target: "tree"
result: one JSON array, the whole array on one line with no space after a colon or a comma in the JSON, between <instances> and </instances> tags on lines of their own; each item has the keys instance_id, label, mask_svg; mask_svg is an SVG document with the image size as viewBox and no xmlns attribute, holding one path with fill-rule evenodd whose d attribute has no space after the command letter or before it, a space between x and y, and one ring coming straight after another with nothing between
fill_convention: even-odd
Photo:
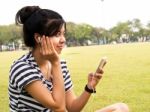
<instances>
[{"instance_id":1,"label":"tree","mask_svg":"<svg viewBox=\"0 0 150 112\"><path fill-rule=\"evenodd\" d=\"M133 19L132 23L131 24L131 29L133 33L132 32L132 37L129 39L132 41L137 41L138 39L139 37L140 39L140 34L141 36L140 31L141 29L142 31L142 25L140 20L138 19ZM142 33L142 32L141 31L141 33Z\"/></svg>"},{"instance_id":2,"label":"tree","mask_svg":"<svg viewBox=\"0 0 150 112\"><path fill-rule=\"evenodd\" d=\"M85 45L86 44L86 40L89 39L91 39L92 28L93 27L87 24L80 24L75 27L75 32L76 36L75 37L78 41L80 44L81 45Z\"/></svg>"},{"instance_id":3,"label":"tree","mask_svg":"<svg viewBox=\"0 0 150 112\"><path fill-rule=\"evenodd\" d=\"M2 26L0 26L0 46L5 45L12 45L10 44L16 45L13 47L18 46L18 40L21 40L21 31L20 27L18 27L13 24L12 25Z\"/></svg>"},{"instance_id":4,"label":"tree","mask_svg":"<svg viewBox=\"0 0 150 112\"><path fill-rule=\"evenodd\" d=\"M66 34L67 46L76 46L77 44L76 33L76 29L77 25L75 23L71 22L67 22L66 27L67 31Z\"/></svg>"}]
</instances>

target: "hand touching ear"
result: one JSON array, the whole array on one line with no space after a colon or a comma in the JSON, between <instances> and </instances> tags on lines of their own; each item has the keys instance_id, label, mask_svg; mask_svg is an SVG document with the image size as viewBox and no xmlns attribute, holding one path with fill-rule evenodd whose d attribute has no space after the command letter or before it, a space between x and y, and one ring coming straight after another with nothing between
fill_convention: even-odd
<instances>
[{"instance_id":1,"label":"hand touching ear","mask_svg":"<svg viewBox=\"0 0 150 112\"><path fill-rule=\"evenodd\" d=\"M38 37L38 43L41 43L41 37Z\"/></svg>"},{"instance_id":2,"label":"hand touching ear","mask_svg":"<svg viewBox=\"0 0 150 112\"><path fill-rule=\"evenodd\" d=\"M45 57L45 59L50 61L52 64L58 61L60 61L59 58L59 56L55 49L53 44L52 39L47 36L43 35L41 39L41 46L40 51L43 56L44 59Z\"/></svg>"}]
</instances>

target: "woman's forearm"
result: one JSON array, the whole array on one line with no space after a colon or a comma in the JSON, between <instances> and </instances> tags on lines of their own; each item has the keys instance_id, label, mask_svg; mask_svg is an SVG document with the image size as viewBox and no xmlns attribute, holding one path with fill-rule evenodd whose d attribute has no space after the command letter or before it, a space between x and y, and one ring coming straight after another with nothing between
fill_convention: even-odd
<instances>
[{"instance_id":1,"label":"woman's forearm","mask_svg":"<svg viewBox=\"0 0 150 112\"><path fill-rule=\"evenodd\" d=\"M91 94L86 91L83 91L83 92L80 96L75 99L74 100L72 103L71 107L69 112L80 112L84 107L88 101L91 95Z\"/></svg>"},{"instance_id":2,"label":"woman's forearm","mask_svg":"<svg viewBox=\"0 0 150 112\"><path fill-rule=\"evenodd\" d=\"M65 106L65 93L64 84L63 75L62 75L60 62L56 62L58 63L54 63L52 66L52 70L53 80L53 86L52 95L54 100L57 104L58 105L60 106L61 104L64 108Z\"/></svg>"}]
</instances>

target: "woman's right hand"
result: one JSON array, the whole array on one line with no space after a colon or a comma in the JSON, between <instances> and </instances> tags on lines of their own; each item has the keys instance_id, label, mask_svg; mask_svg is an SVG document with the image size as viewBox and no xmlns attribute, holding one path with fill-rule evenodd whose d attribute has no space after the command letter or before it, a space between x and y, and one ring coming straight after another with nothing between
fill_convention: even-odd
<instances>
[{"instance_id":1,"label":"woman's right hand","mask_svg":"<svg viewBox=\"0 0 150 112\"><path fill-rule=\"evenodd\" d=\"M43 35L41 39L40 45L41 43L40 50L40 51L44 59L45 58L47 61L48 59L51 63L52 64L53 64L60 61L59 58L60 60L59 55L55 49L51 38L47 36Z\"/></svg>"}]
</instances>

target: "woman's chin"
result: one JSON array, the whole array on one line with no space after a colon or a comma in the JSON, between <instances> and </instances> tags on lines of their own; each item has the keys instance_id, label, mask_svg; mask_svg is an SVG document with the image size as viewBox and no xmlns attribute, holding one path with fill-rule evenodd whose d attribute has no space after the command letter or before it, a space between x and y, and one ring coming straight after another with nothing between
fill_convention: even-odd
<instances>
[{"instance_id":1,"label":"woman's chin","mask_svg":"<svg viewBox=\"0 0 150 112\"><path fill-rule=\"evenodd\" d=\"M62 50L57 50L57 53L60 54L61 54Z\"/></svg>"}]
</instances>

